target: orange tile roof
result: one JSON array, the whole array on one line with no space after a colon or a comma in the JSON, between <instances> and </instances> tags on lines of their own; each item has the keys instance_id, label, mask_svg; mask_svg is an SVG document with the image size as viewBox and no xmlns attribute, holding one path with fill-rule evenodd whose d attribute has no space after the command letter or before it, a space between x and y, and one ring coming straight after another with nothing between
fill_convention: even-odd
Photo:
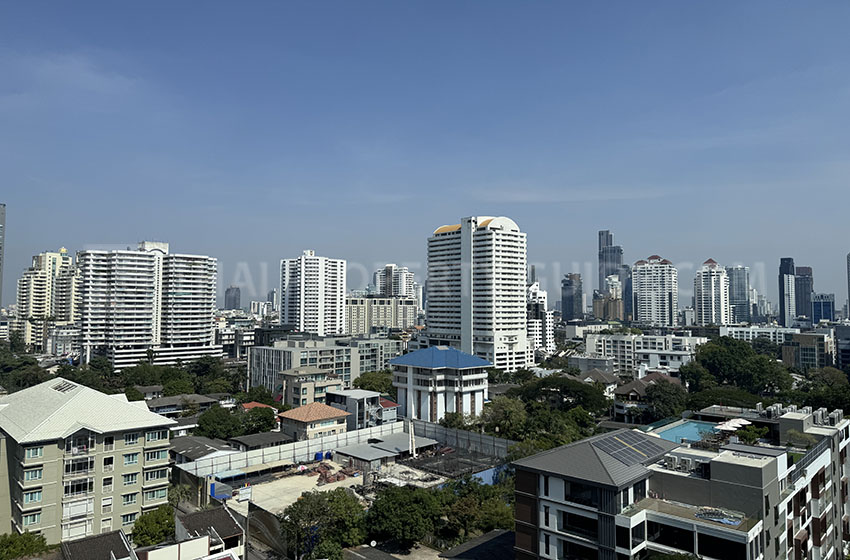
<instances>
[{"instance_id":1,"label":"orange tile roof","mask_svg":"<svg viewBox=\"0 0 850 560\"><path fill-rule=\"evenodd\" d=\"M275 409L272 406L261 403L254 401L248 402L241 405L243 409L248 410L255 408L268 408Z\"/></svg>"},{"instance_id":2,"label":"orange tile roof","mask_svg":"<svg viewBox=\"0 0 850 560\"><path fill-rule=\"evenodd\" d=\"M301 406L279 414L280 418L306 423L310 423L325 420L340 418L350 415L350 413L330 406L322 403L316 402Z\"/></svg>"}]
</instances>

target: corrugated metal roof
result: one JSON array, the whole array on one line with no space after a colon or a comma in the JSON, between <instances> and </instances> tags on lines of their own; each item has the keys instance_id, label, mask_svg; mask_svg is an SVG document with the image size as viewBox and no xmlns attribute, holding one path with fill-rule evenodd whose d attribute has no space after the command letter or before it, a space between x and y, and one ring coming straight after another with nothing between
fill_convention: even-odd
<instances>
[{"instance_id":1,"label":"corrugated metal roof","mask_svg":"<svg viewBox=\"0 0 850 560\"><path fill-rule=\"evenodd\" d=\"M391 359L389 364L398 365L404 365L432 369L450 368L455 369L489 367L493 365L485 359L463 352L451 347L439 346L433 346Z\"/></svg>"},{"instance_id":2,"label":"corrugated metal roof","mask_svg":"<svg viewBox=\"0 0 850 560\"><path fill-rule=\"evenodd\" d=\"M128 402L124 394L108 395L61 378L56 378L0 398L0 427L19 443L26 443L62 439L82 429L87 429L97 433L104 433L175 425L175 421L151 412L144 401Z\"/></svg>"}]
</instances>

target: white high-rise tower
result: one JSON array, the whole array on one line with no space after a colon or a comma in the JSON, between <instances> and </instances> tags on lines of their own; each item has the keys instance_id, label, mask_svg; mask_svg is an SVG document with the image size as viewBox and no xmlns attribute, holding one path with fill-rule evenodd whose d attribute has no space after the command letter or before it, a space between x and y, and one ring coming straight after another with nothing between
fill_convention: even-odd
<instances>
[{"instance_id":1,"label":"white high-rise tower","mask_svg":"<svg viewBox=\"0 0 850 560\"><path fill-rule=\"evenodd\" d=\"M56 252L44 252L33 257L31 267L27 269L17 283L17 319L14 324L14 329L21 332L24 343L36 351L45 351L49 327L55 325L66 325L74 322L76 313L74 292L76 288L76 279L74 274L73 259L64 247Z\"/></svg>"},{"instance_id":2,"label":"white high-rise tower","mask_svg":"<svg viewBox=\"0 0 850 560\"><path fill-rule=\"evenodd\" d=\"M526 234L522 232L514 221L506 217L467 217L460 224L441 226L428 240L427 321L429 345L447 345L484 358L502 370L511 371L526 367L534 360L527 340L526 279Z\"/></svg>"},{"instance_id":3,"label":"white high-rise tower","mask_svg":"<svg viewBox=\"0 0 850 560\"><path fill-rule=\"evenodd\" d=\"M729 281L727 270L712 259L708 259L696 273L694 281L694 304L696 324L702 326L710 325L723 326L731 324L731 315Z\"/></svg>"},{"instance_id":4,"label":"white high-rise tower","mask_svg":"<svg viewBox=\"0 0 850 560\"><path fill-rule=\"evenodd\" d=\"M414 297L414 274L406 267L400 267L395 264L387 264L385 267L374 272L373 277L373 283L377 292L382 295L387 296L410 297Z\"/></svg>"},{"instance_id":5,"label":"white high-rise tower","mask_svg":"<svg viewBox=\"0 0 850 560\"><path fill-rule=\"evenodd\" d=\"M639 323L650 326L676 326L678 314L678 271L669 260L654 255L645 260L637 261L632 270L632 281L634 300L634 320Z\"/></svg>"},{"instance_id":6,"label":"white high-rise tower","mask_svg":"<svg viewBox=\"0 0 850 560\"><path fill-rule=\"evenodd\" d=\"M314 251L306 249L300 257L281 260L280 315L280 324L293 325L298 330L323 336L346 333L346 320L345 313L346 261L316 256Z\"/></svg>"}]
</instances>

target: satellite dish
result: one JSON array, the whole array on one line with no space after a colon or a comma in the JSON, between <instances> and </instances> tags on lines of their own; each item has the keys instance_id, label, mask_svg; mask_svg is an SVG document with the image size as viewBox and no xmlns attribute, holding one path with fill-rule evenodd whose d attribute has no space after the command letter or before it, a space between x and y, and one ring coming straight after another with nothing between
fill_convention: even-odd
<instances>
[{"instance_id":1,"label":"satellite dish","mask_svg":"<svg viewBox=\"0 0 850 560\"><path fill-rule=\"evenodd\" d=\"M373 547L375 547L377 543L375 542L377 541L373 540L370 542L370 546Z\"/></svg>"}]
</instances>

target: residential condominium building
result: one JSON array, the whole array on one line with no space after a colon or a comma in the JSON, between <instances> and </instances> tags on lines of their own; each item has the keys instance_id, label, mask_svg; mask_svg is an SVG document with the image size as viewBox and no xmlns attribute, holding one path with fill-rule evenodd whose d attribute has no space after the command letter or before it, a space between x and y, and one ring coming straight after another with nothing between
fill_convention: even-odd
<instances>
[{"instance_id":1,"label":"residential condominium building","mask_svg":"<svg viewBox=\"0 0 850 560\"><path fill-rule=\"evenodd\" d=\"M757 560L761 559L820 560L843 558L850 537L847 446L850 441L848 424L839 411L819 417L811 411L786 412L775 422L779 430L769 443L756 446L736 444L730 436L714 435L703 445L681 444L638 431L616 430L516 461L516 534L515 557L519 560L544 559L617 559L679 554L712 560ZM736 409L756 424L762 422L757 413ZM796 447L795 437L811 442L809 449Z\"/></svg>"},{"instance_id":2,"label":"residential condominium building","mask_svg":"<svg viewBox=\"0 0 850 560\"><path fill-rule=\"evenodd\" d=\"M613 234L608 230L600 230L598 233L598 288L600 292L607 292L607 286L605 280L611 275L619 273L623 263L623 247L614 244Z\"/></svg>"},{"instance_id":3,"label":"residential condominium building","mask_svg":"<svg viewBox=\"0 0 850 560\"><path fill-rule=\"evenodd\" d=\"M414 273L410 272L407 267L400 267L395 264L387 264L385 267L374 272L373 277L373 284L377 294L385 296L408 297L415 297L414 288Z\"/></svg>"},{"instance_id":4,"label":"residential condominium building","mask_svg":"<svg viewBox=\"0 0 850 560\"><path fill-rule=\"evenodd\" d=\"M725 336L752 343L756 338L764 338L775 344L783 344L786 340L790 340L793 335L800 333L800 329L796 328L775 326L727 326L719 328L719 334L721 337Z\"/></svg>"},{"instance_id":5,"label":"residential condominium building","mask_svg":"<svg viewBox=\"0 0 850 560\"><path fill-rule=\"evenodd\" d=\"M812 298L814 291L814 287L813 272L811 267L803 266L796 266L795 271L795 307L797 316L804 316L811 319L812 309Z\"/></svg>"},{"instance_id":6,"label":"residential condominium building","mask_svg":"<svg viewBox=\"0 0 850 560\"><path fill-rule=\"evenodd\" d=\"M43 535L49 544L122 528L128 533L140 514L167 503L169 428L176 422L149 411L144 401L128 402L123 394L107 395L61 378L54 379L0 398L0 533L32 531Z\"/></svg>"},{"instance_id":7,"label":"residential condominium building","mask_svg":"<svg viewBox=\"0 0 850 560\"><path fill-rule=\"evenodd\" d=\"M584 296L581 273L569 273L561 280L561 316L564 321L579 320L584 319Z\"/></svg>"},{"instance_id":8,"label":"residential condominium building","mask_svg":"<svg viewBox=\"0 0 850 560\"><path fill-rule=\"evenodd\" d=\"M749 276L749 267L737 265L739 266L727 266L726 271L729 282L729 301L731 313L731 323L738 324L749 322L751 317L751 308L752 302L750 298L751 290Z\"/></svg>"},{"instance_id":9,"label":"residential condominium building","mask_svg":"<svg viewBox=\"0 0 850 560\"><path fill-rule=\"evenodd\" d=\"M796 272L793 258L781 258L780 262L778 282L779 282L779 324L786 327L791 327L797 315L796 304L796 285L795 276Z\"/></svg>"},{"instance_id":10,"label":"residential condominium building","mask_svg":"<svg viewBox=\"0 0 850 560\"><path fill-rule=\"evenodd\" d=\"M280 372L280 377L282 381L280 391L274 393L277 401L279 396L279 402L295 407L307 405L314 402L325 403L328 391L337 391L342 390L343 384L342 378L334 373L312 366L302 366Z\"/></svg>"},{"instance_id":11,"label":"residential condominium building","mask_svg":"<svg viewBox=\"0 0 850 560\"><path fill-rule=\"evenodd\" d=\"M653 327L676 326L678 314L678 271L669 260L654 255L645 260L637 261L632 269L632 285L634 301L633 309L635 322Z\"/></svg>"},{"instance_id":12,"label":"residential condominium building","mask_svg":"<svg viewBox=\"0 0 850 560\"><path fill-rule=\"evenodd\" d=\"M322 403L314 402L279 414L281 432L296 441L301 441L320 438L331 435L344 434L347 430L347 418L350 413Z\"/></svg>"},{"instance_id":13,"label":"residential condominium building","mask_svg":"<svg viewBox=\"0 0 850 560\"><path fill-rule=\"evenodd\" d=\"M694 305L696 324L700 326L706 326L711 325L720 326L729 324L732 320L729 296L730 292L729 281L727 270L712 259L708 259L696 272L694 282Z\"/></svg>"},{"instance_id":14,"label":"residential condominium building","mask_svg":"<svg viewBox=\"0 0 850 560\"><path fill-rule=\"evenodd\" d=\"M418 313L418 306L414 297L403 297L371 295L367 296L346 296L346 333L350 335L364 335L382 331L412 329L416 324Z\"/></svg>"},{"instance_id":15,"label":"residential condominium building","mask_svg":"<svg viewBox=\"0 0 850 560\"><path fill-rule=\"evenodd\" d=\"M297 330L323 336L344 333L346 328L345 310L346 261L316 256L314 250L305 250L300 257L280 260L280 323L294 326Z\"/></svg>"},{"instance_id":16,"label":"residential condominium building","mask_svg":"<svg viewBox=\"0 0 850 560\"><path fill-rule=\"evenodd\" d=\"M481 358L450 347L432 346L396 358L391 361L393 369L393 385L397 391L399 407L399 414L406 418L419 419L429 422L438 422L448 413L458 413L464 415L479 415L483 409L484 402L488 395L487 368L491 367L490 363Z\"/></svg>"},{"instance_id":17,"label":"residential condominium building","mask_svg":"<svg viewBox=\"0 0 850 560\"><path fill-rule=\"evenodd\" d=\"M332 390L327 392L326 404L350 413L347 419L347 431L350 431L372 427L382 424L384 420L383 410L380 393L373 391L355 389L351 390Z\"/></svg>"},{"instance_id":18,"label":"residential condominium building","mask_svg":"<svg viewBox=\"0 0 850 560\"><path fill-rule=\"evenodd\" d=\"M428 241L427 320L427 345L453 346L467 353L477 355L506 371L514 371L525 367L533 361L533 351L527 342L526 279L526 235L512 219L504 217L466 217L458 224L438 227Z\"/></svg>"},{"instance_id":19,"label":"residential condominium building","mask_svg":"<svg viewBox=\"0 0 850 560\"><path fill-rule=\"evenodd\" d=\"M691 336L688 330L682 335L648 335L626 334L587 334L585 338L586 354L593 358L614 358L614 373L627 376L638 374L643 366L650 369L666 368L668 372L675 373L678 368L691 360L698 346L709 341L706 337Z\"/></svg>"},{"instance_id":20,"label":"residential condominium building","mask_svg":"<svg viewBox=\"0 0 850 560\"><path fill-rule=\"evenodd\" d=\"M831 329L828 333L818 332L810 332L793 334L790 339L786 339L782 346L782 361L788 366L803 372L813 369L820 369L833 366L835 362L835 342L833 333Z\"/></svg>"},{"instance_id":21,"label":"residential condominium building","mask_svg":"<svg viewBox=\"0 0 850 560\"><path fill-rule=\"evenodd\" d=\"M548 310L547 292L540 289L539 282L535 281L527 287L526 297L527 309L528 341L535 354L541 356L548 356L555 352L556 348L554 333L554 316L552 311Z\"/></svg>"},{"instance_id":22,"label":"residential condominium building","mask_svg":"<svg viewBox=\"0 0 850 560\"><path fill-rule=\"evenodd\" d=\"M158 365L167 365L194 360L204 356L222 356L221 346L215 344L216 279L217 259L198 255L170 254L168 244L159 242L141 242L137 250L86 250L78 253L78 266L80 270L80 321L83 358L87 363L96 353L105 353L117 371L149 360Z\"/></svg>"},{"instance_id":23,"label":"residential condominium building","mask_svg":"<svg viewBox=\"0 0 850 560\"><path fill-rule=\"evenodd\" d=\"M78 275L73 263L73 259L64 247L55 252L44 252L33 257L31 265L17 282L17 319L12 327L21 333L24 343L37 352L46 352L49 329L54 326L72 324L77 318L77 291Z\"/></svg>"}]
</instances>

